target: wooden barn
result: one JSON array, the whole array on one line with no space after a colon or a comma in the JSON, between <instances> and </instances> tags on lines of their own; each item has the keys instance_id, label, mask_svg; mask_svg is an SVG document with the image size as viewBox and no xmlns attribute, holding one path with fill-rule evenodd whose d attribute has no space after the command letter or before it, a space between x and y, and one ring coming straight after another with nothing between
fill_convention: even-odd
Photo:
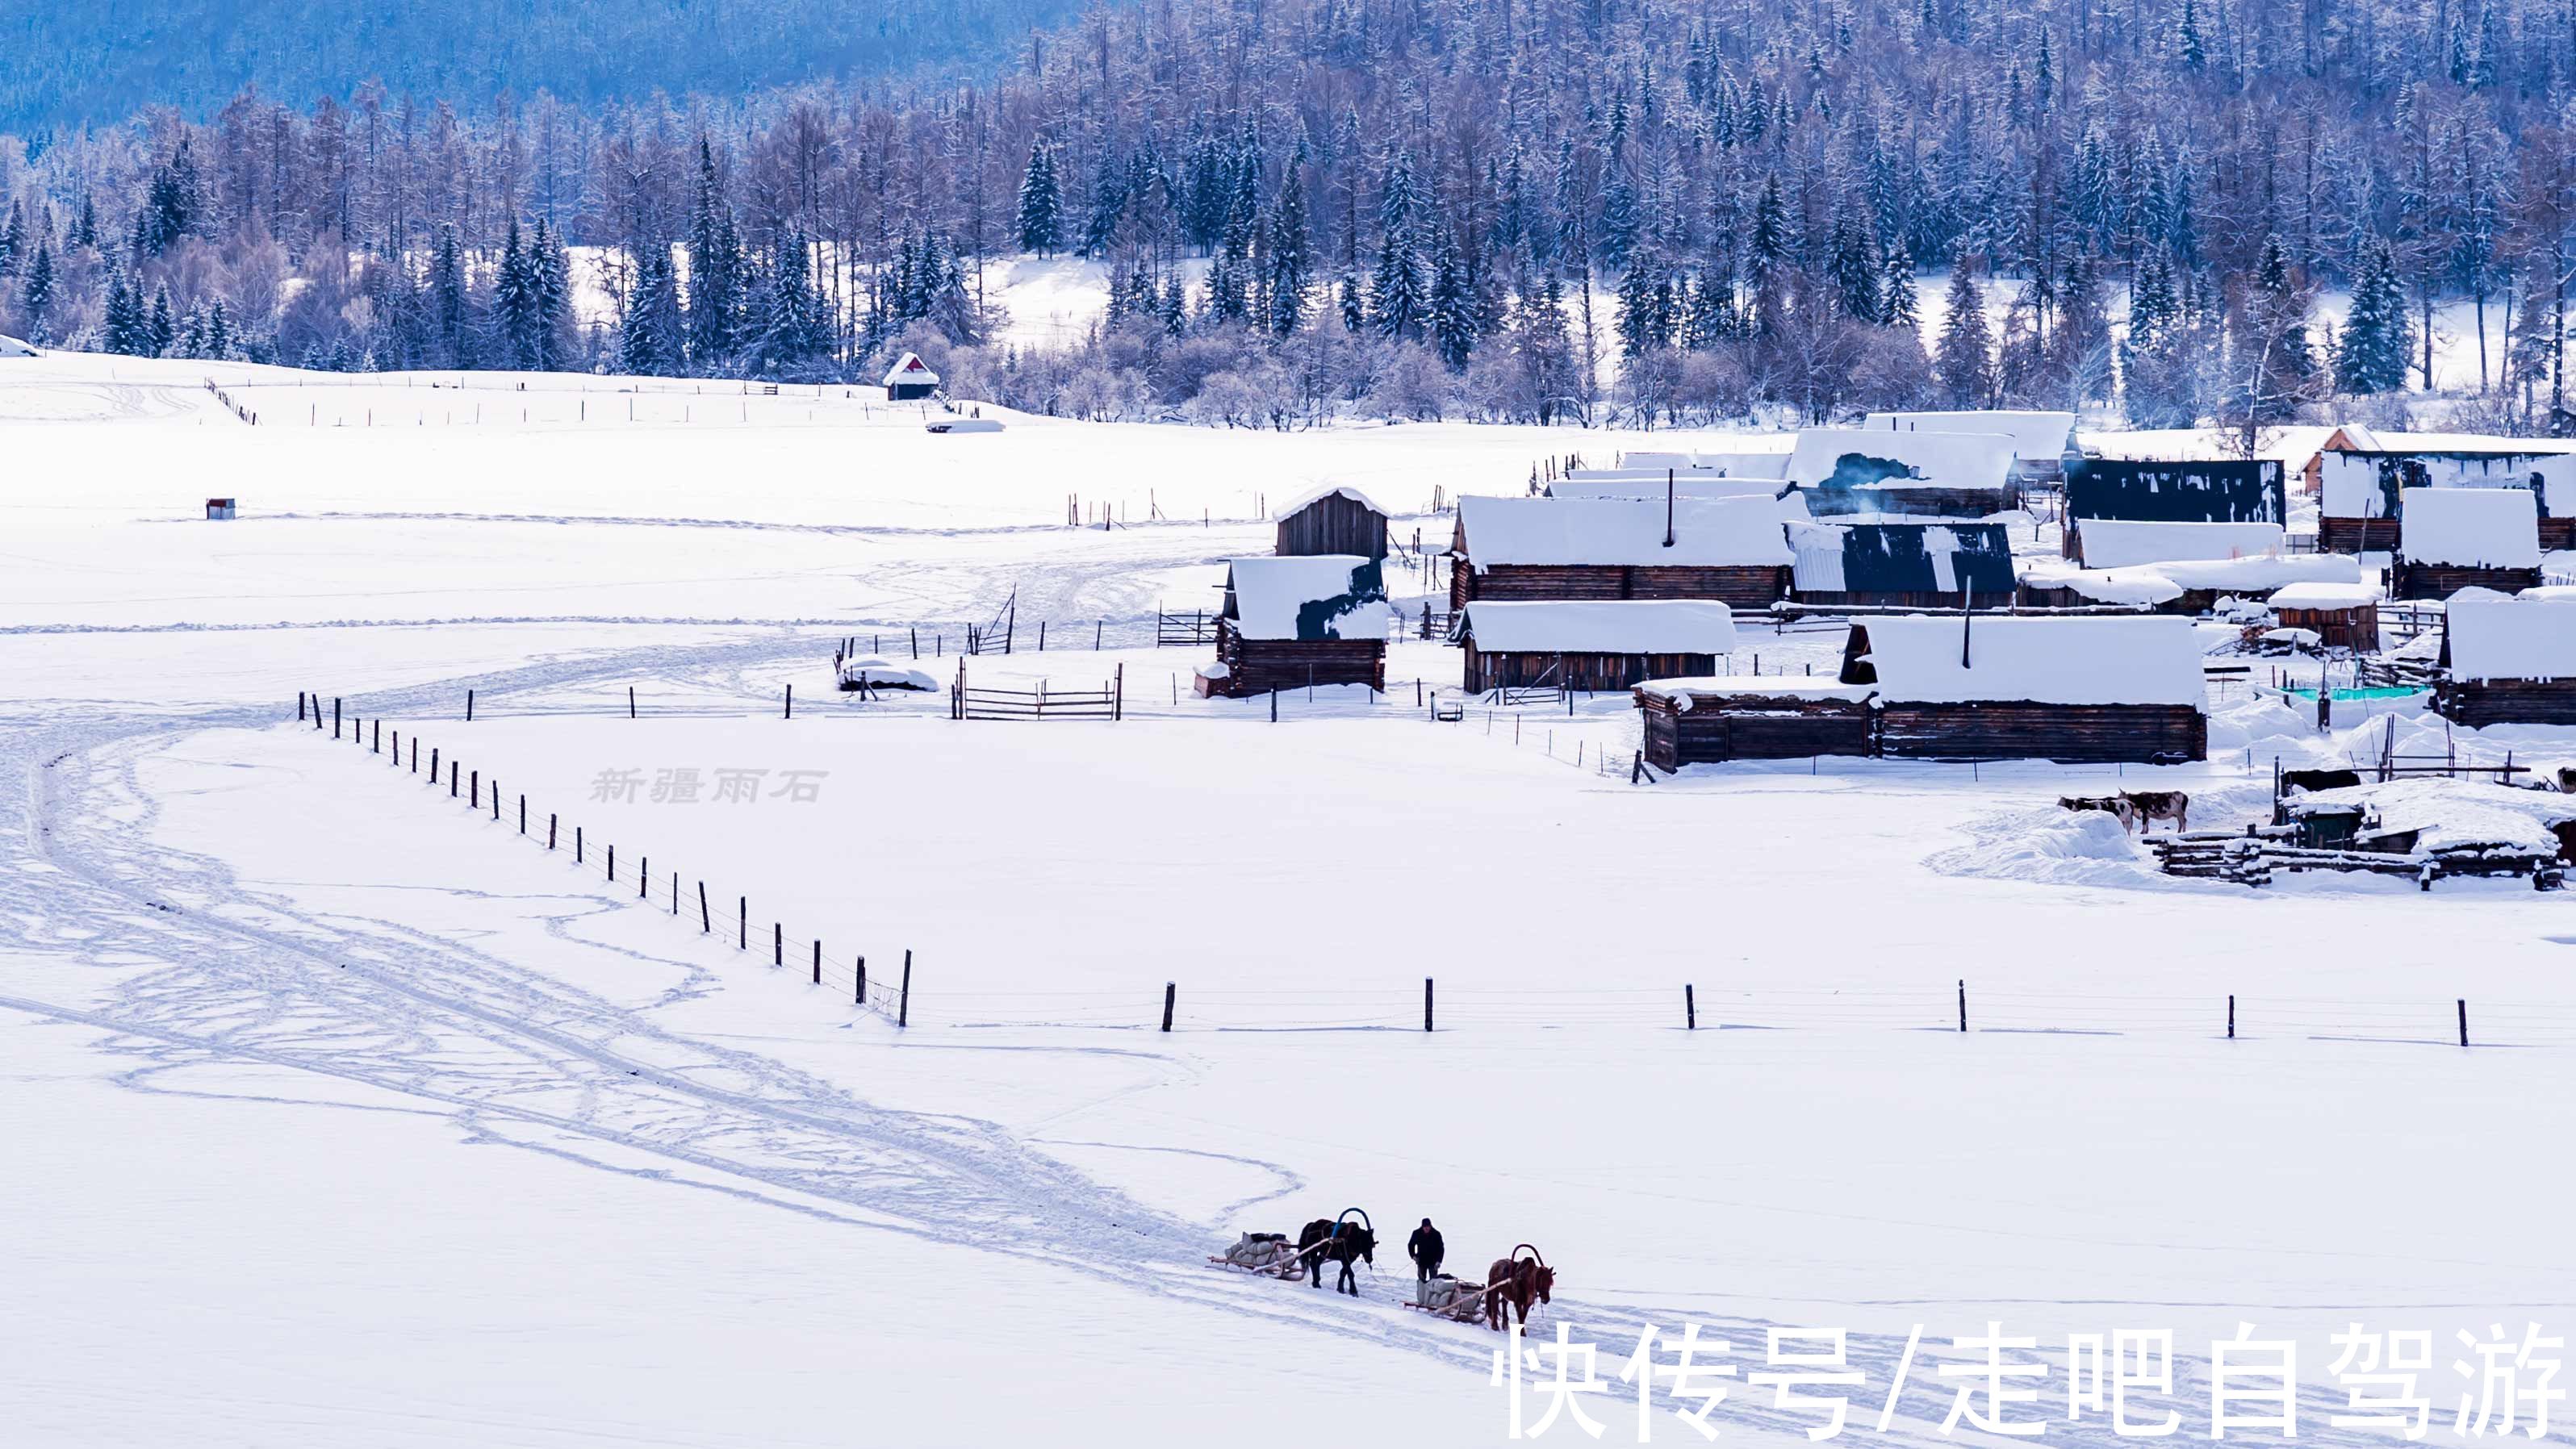
<instances>
[{"instance_id":1,"label":"wooden barn","mask_svg":"<svg viewBox=\"0 0 2576 1449\"><path fill-rule=\"evenodd\" d=\"M2391 568L2391 595L2403 599L2445 599L2465 587L2512 593L2541 584L2542 576L2536 493L2528 488L2404 488L2399 513L2404 529Z\"/></svg>"},{"instance_id":2,"label":"wooden barn","mask_svg":"<svg viewBox=\"0 0 2576 1449\"><path fill-rule=\"evenodd\" d=\"M2324 646L2351 650L2357 653L2374 652L2380 647L2378 605L2380 590L2374 585L2355 583L2306 583L2289 585L2273 592L2267 602L2281 627L2312 630Z\"/></svg>"},{"instance_id":3,"label":"wooden barn","mask_svg":"<svg viewBox=\"0 0 2576 1449\"><path fill-rule=\"evenodd\" d=\"M1461 497L1452 546L1451 606L1459 611L1476 600L1700 599L1721 601L1735 608L1763 608L1786 596L1792 567L1783 527L1795 503L1758 496L1707 501Z\"/></svg>"},{"instance_id":4,"label":"wooden barn","mask_svg":"<svg viewBox=\"0 0 2576 1449\"><path fill-rule=\"evenodd\" d=\"M2201 647L2188 620L2159 617L2010 618L1919 615L1871 619L1850 629L1841 683L1876 687L1878 753L1891 757L1943 759L2044 758L2064 762L2175 762L2207 758Z\"/></svg>"},{"instance_id":5,"label":"wooden barn","mask_svg":"<svg viewBox=\"0 0 2576 1449\"><path fill-rule=\"evenodd\" d=\"M1646 762L1670 772L1685 765L1743 759L1806 758L1825 755L1864 756L1874 753L1874 720L1869 687L1795 676L1767 675L1657 679L1639 683L1634 692Z\"/></svg>"},{"instance_id":6,"label":"wooden barn","mask_svg":"<svg viewBox=\"0 0 2576 1449\"><path fill-rule=\"evenodd\" d=\"M1957 411L1873 412L1866 415L1862 426L1866 430L1994 435L2010 439L2013 449L2012 476L2021 483L2054 486L2063 480L2066 458L2080 453L2075 434L2076 417L2073 412L2033 410L1965 410Z\"/></svg>"},{"instance_id":7,"label":"wooden barn","mask_svg":"<svg viewBox=\"0 0 2576 1449\"><path fill-rule=\"evenodd\" d=\"M1464 649L1464 686L1473 693L1499 688L1554 687L1594 693L1625 690L1649 678L1712 674L1736 645L1731 612L1725 603L1708 600L1512 601L1486 600L1469 604L1459 616L1453 639Z\"/></svg>"},{"instance_id":8,"label":"wooden barn","mask_svg":"<svg viewBox=\"0 0 2576 1449\"><path fill-rule=\"evenodd\" d=\"M1198 670L1196 689L1203 696L1242 697L1315 685L1359 684L1384 690L1386 643L1393 617L1386 598L1379 561L1354 555L1313 556L1240 558L1230 561L1223 605L1216 626L1218 660Z\"/></svg>"},{"instance_id":9,"label":"wooden barn","mask_svg":"<svg viewBox=\"0 0 2576 1449\"><path fill-rule=\"evenodd\" d=\"M1963 590L1991 597L2007 596L2015 586L2013 559L2005 525L1989 523L1790 523L1786 534L1794 557L1792 597L1802 603L1826 606L1882 606L1934 608L1957 604Z\"/></svg>"},{"instance_id":10,"label":"wooden barn","mask_svg":"<svg viewBox=\"0 0 2576 1449\"><path fill-rule=\"evenodd\" d=\"M1810 428L1800 431L1787 466L1787 479L1797 485L1814 517L1905 517L1978 519L2021 507L2012 439L1999 434L1848 428Z\"/></svg>"},{"instance_id":11,"label":"wooden barn","mask_svg":"<svg viewBox=\"0 0 2576 1449\"><path fill-rule=\"evenodd\" d=\"M2088 568L2107 569L2161 564L2279 556L2287 552L2286 533L2280 524L2261 522L2188 522L2087 519L2068 556Z\"/></svg>"},{"instance_id":12,"label":"wooden barn","mask_svg":"<svg viewBox=\"0 0 2576 1449\"><path fill-rule=\"evenodd\" d=\"M2505 724L2576 725L2576 588L2533 589L2518 597L2469 596L2452 599L2445 610L2443 652L2446 676L2434 691L2434 708L2452 722L2471 727Z\"/></svg>"},{"instance_id":13,"label":"wooden barn","mask_svg":"<svg viewBox=\"0 0 2576 1449\"><path fill-rule=\"evenodd\" d=\"M927 366L917 352L905 352L890 368L882 381L889 401L921 400L932 397L941 384L941 376Z\"/></svg>"},{"instance_id":14,"label":"wooden barn","mask_svg":"<svg viewBox=\"0 0 2576 1449\"><path fill-rule=\"evenodd\" d=\"M2069 558L2088 559L2084 534L2094 521L2173 523L2286 525L2288 517L2284 467L2278 460L2121 460L2082 458L2068 463L2062 552Z\"/></svg>"},{"instance_id":15,"label":"wooden barn","mask_svg":"<svg viewBox=\"0 0 2576 1449\"><path fill-rule=\"evenodd\" d=\"M2348 426L2341 435L2349 445L2327 449L2321 457L2319 548L2339 552L2395 552L2404 544L2404 492L2411 489L2524 489L2534 493L2540 533L2555 547L2576 546L2576 458L2562 442L2458 435L2380 434Z\"/></svg>"},{"instance_id":16,"label":"wooden barn","mask_svg":"<svg viewBox=\"0 0 2576 1449\"><path fill-rule=\"evenodd\" d=\"M1350 555L1382 561L1388 551L1389 513L1356 489L1338 485L1313 494L1289 506L1277 516L1276 553L1282 556Z\"/></svg>"}]
</instances>

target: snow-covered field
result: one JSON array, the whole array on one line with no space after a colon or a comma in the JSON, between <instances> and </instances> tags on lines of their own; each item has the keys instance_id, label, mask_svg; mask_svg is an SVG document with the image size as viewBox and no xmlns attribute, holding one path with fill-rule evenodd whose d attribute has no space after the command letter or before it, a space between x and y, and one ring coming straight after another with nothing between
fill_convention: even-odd
<instances>
[{"instance_id":1,"label":"snow-covered field","mask_svg":"<svg viewBox=\"0 0 2576 1449\"><path fill-rule=\"evenodd\" d=\"M2432 1330L2437 1437L2452 1423L2454 1330L2576 1321L2564 1219L2576 1062L2576 906L2523 888L2287 878L2265 892L2159 877L2108 816L2061 812L2057 795L2182 788L2199 826L2253 818L2271 771L2378 748L2378 720L2321 737L2275 705L2218 700L2209 764L2165 769L1840 761L1712 768L1632 786L1633 720L1617 699L1438 723L1416 702L1457 684L1449 649L1397 644L1386 696L1330 689L1268 705L1191 699L1192 648L1151 648L1153 610L1209 604L1225 555L1268 549L1263 509L1325 482L1355 483L1404 513L1463 491L1517 493L1539 455L1615 453L1617 437L1452 425L1261 435L1019 419L1000 435L944 437L863 398L623 391L610 379L338 379L229 367L216 381L264 419L242 425L188 365L48 357L0 377L0 786L0 989L3 1422L32 1444L1480 1445L1509 1433L1487 1333L1402 1312L1404 1230L1431 1215L1463 1271L1535 1242L1561 1276L1533 1330L1597 1343L1611 1388L1643 1322L1715 1332L1758 1374L1770 1326L1850 1329L1852 1436L1938 1443L1964 1338L1996 1321L2040 1341L2050 1442L2112 1443L2099 1412L2068 1423L2066 1336L2170 1327L2185 1433L2206 1433L2213 1337L2297 1337L2303 1435L2349 1443L2330 1332ZM968 661L979 683L1125 687L1124 722L952 722L940 698L858 703L830 689L840 639L948 679L959 639L1016 600L1013 654ZM1356 1301L1205 1267L1239 1230L1286 1230L1353 1205L1388 1238ZM1792 1444L1817 1420L1740 1381L1715 1418L1734 1439ZM1747 632L1735 668L1829 668L1839 635ZM2576 740L2527 729L2458 739L2471 752L2576 758ZM469 770L478 808L427 781L428 750ZM367 743L293 719L309 689ZM1126 527L1067 528L1068 498L1123 512ZM909 1026L885 1015L907 951L915 970ZM1612 1394L1586 1406L1629 1443L1635 1414ZM2409 717L2399 748L2440 748L2440 725Z\"/></svg>"}]
</instances>

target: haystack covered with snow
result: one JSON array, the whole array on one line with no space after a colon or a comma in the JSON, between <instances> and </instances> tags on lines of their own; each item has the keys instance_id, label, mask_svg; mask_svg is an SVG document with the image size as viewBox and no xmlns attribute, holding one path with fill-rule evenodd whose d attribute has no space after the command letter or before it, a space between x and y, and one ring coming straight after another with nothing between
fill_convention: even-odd
<instances>
[{"instance_id":1,"label":"haystack covered with snow","mask_svg":"<svg viewBox=\"0 0 2576 1449\"><path fill-rule=\"evenodd\" d=\"M2510 788L2477 780L2425 777L2310 792L2290 797L2282 806L2292 818L2351 816L2353 845L2365 850L2389 850L2415 855L2478 853L2550 857L2561 853L2569 834L2560 828L2576 825L2576 796Z\"/></svg>"},{"instance_id":2,"label":"haystack covered with snow","mask_svg":"<svg viewBox=\"0 0 2576 1449\"><path fill-rule=\"evenodd\" d=\"M939 690L940 684L928 674L878 658L844 660L838 667L838 686L843 691L894 689L926 692Z\"/></svg>"},{"instance_id":3,"label":"haystack covered with snow","mask_svg":"<svg viewBox=\"0 0 2576 1449\"><path fill-rule=\"evenodd\" d=\"M1464 682L1469 691L1542 686L1597 692L1625 689L1652 677L1707 673L1737 645L1731 609L1714 600L1597 600L1545 602L1487 600L1469 604L1460 615L1452 638L1465 649Z\"/></svg>"}]
</instances>

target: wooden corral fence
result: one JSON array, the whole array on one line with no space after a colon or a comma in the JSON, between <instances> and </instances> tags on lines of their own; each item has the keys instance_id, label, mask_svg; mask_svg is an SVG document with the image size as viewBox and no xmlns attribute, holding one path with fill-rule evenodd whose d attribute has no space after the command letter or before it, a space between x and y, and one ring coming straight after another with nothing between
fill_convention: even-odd
<instances>
[{"instance_id":1,"label":"wooden corral fence","mask_svg":"<svg viewBox=\"0 0 2576 1449\"><path fill-rule=\"evenodd\" d=\"M1005 720L1090 719L1116 721L1123 717L1123 664L1114 669L1112 678L1096 689L1055 690L1043 679L1030 689L997 688L969 685L965 661L961 657L956 681L951 690L952 720Z\"/></svg>"},{"instance_id":2,"label":"wooden corral fence","mask_svg":"<svg viewBox=\"0 0 2576 1449\"><path fill-rule=\"evenodd\" d=\"M236 399L209 377L205 382L205 388L223 406L245 424L253 426L258 425L258 414Z\"/></svg>"},{"instance_id":3,"label":"wooden corral fence","mask_svg":"<svg viewBox=\"0 0 2576 1449\"><path fill-rule=\"evenodd\" d=\"M1216 637L1216 615L1200 610L1179 613L1163 611L1157 606L1155 647L1213 645Z\"/></svg>"},{"instance_id":4,"label":"wooden corral fence","mask_svg":"<svg viewBox=\"0 0 2576 1449\"><path fill-rule=\"evenodd\" d=\"M2529 877L2538 891L2562 888L2566 869L2554 855L2513 855L2479 852L2451 855L2304 847L2295 843L2299 833L2295 826L2266 827L2250 825L2242 832L2195 832L2147 836L2143 844L2158 855L2163 873L2183 877L2218 879L2257 888L2268 885L2277 872L2323 871L2373 873L2411 879L2428 893L2437 880L2448 878Z\"/></svg>"}]
</instances>

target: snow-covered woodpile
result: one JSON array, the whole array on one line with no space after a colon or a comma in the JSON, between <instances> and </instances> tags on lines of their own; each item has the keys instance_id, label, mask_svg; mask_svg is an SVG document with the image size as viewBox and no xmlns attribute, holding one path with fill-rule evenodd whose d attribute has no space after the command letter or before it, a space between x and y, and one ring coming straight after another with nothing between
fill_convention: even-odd
<instances>
[{"instance_id":1,"label":"snow-covered woodpile","mask_svg":"<svg viewBox=\"0 0 2576 1449\"><path fill-rule=\"evenodd\" d=\"M2010 544L2004 525L1988 523L1789 523L1787 528L1794 559L1793 597L1802 604L1939 608L1958 603L1963 590L1993 599L2013 592L2015 581Z\"/></svg>"},{"instance_id":2,"label":"snow-covered woodpile","mask_svg":"<svg viewBox=\"0 0 2576 1449\"><path fill-rule=\"evenodd\" d=\"M2533 589L2516 598L2478 592L2451 598L2445 609L2443 644L2446 678L2435 688L2434 709L2456 723L2472 727L2506 723L2576 725L2576 588Z\"/></svg>"},{"instance_id":3,"label":"snow-covered woodpile","mask_svg":"<svg viewBox=\"0 0 2576 1449\"><path fill-rule=\"evenodd\" d=\"M1335 485L1291 504L1278 514L1276 552L1283 556L1351 555L1382 560L1387 553L1389 513L1357 489Z\"/></svg>"},{"instance_id":4,"label":"snow-covered woodpile","mask_svg":"<svg viewBox=\"0 0 2576 1449\"><path fill-rule=\"evenodd\" d=\"M2304 583L2290 585L2273 592L2267 602L2280 628L2311 630L2323 646L2369 652L2379 649L2378 587L2359 583Z\"/></svg>"},{"instance_id":5,"label":"snow-covered woodpile","mask_svg":"<svg viewBox=\"0 0 2576 1449\"><path fill-rule=\"evenodd\" d=\"M2297 830L2297 842L2307 850L2348 852L2357 857L2343 868L2379 868L2371 856L2408 863L2428 889L2435 878L2466 875L2534 875L2545 884L2568 858L2576 858L2576 797L2550 792L2516 789L2493 783L2434 776L2390 780L2291 795L2278 803L2280 819Z\"/></svg>"},{"instance_id":6,"label":"snow-covered woodpile","mask_svg":"<svg viewBox=\"0 0 2576 1449\"><path fill-rule=\"evenodd\" d=\"M2014 474L2015 454L2013 440L2000 434L1811 427L1800 432L1786 471L1817 517L1913 517L1978 519L2020 507L2020 490Z\"/></svg>"},{"instance_id":7,"label":"snow-covered woodpile","mask_svg":"<svg viewBox=\"0 0 2576 1449\"><path fill-rule=\"evenodd\" d=\"M2538 529L2539 494L2529 488L2411 487L2401 490L2400 516L2403 532L2392 570L2392 594L2405 599L2445 599L2465 587L2512 593L2541 583L2541 552Z\"/></svg>"},{"instance_id":8,"label":"snow-covered woodpile","mask_svg":"<svg viewBox=\"0 0 2576 1449\"><path fill-rule=\"evenodd\" d=\"M2061 549L2068 558L2090 560L2086 536L2097 521L2163 523L2284 525L2288 518L2283 464L2276 460L2122 460L2086 458L2068 464L2066 499L2067 522Z\"/></svg>"},{"instance_id":9,"label":"snow-covered woodpile","mask_svg":"<svg viewBox=\"0 0 2576 1449\"><path fill-rule=\"evenodd\" d=\"M1452 607L1457 610L1478 599L1529 600L1628 599L1716 599L1738 608L1763 608L1787 595L1792 561L1783 530L1784 519L1798 515L1798 502L1761 496L1710 501L1469 497L1460 499L1453 541Z\"/></svg>"},{"instance_id":10,"label":"snow-covered woodpile","mask_svg":"<svg viewBox=\"0 0 2576 1449\"><path fill-rule=\"evenodd\" d=\"M1641 722L1642 748L1646 762L1669 772L1685 765L1743 759L1803 758L1827 755L1866 756L1875 752L1875 724L1870 687L1788 675L1666 678L1640 682L1633 693Z\"/></svg>"},{"instance_id":11,"label":"snow-covered woodpile","mask_svg":"<svg viewBox=\"0 0 2576 1449\"><path fill-rule=\"evenodd\" d=\"M2060 761L2170 761L2204 759L2208 750L2200 647L2188 620L2159 617L2048 618L1905 616L1854 624L1847 643L1841 682L1875 686L1878 706L1877 752L1888 756L1955 759L2044 758Z\"/></svg>"},{"instance_id":12,"label":"snow-covered woodpile","mask_svg":"<svg viewBox=\"0 0 2576 1449\"><path fill-rule=\"evenodd\" d=\"M2077 451L2075 434L2076 416L2071 412L2035 410L1976 410L1964 411L1872 412L1865 416L1863 428L1878 431L2003 435L2011 441L2013 449L2012 475L2020 482L2054 484L2063 479L2066 456Z\"/></svg>"},{"instance_id":13,"label":"snow-covered woodpile","mask_svg":"<svg viewBox=\"0 0 2576 1449\"><path fill-rule=\"evenodd\" d=\"M1620 691L1652 677L1713 674L1719 658L1735 648L1735 633L1729 606L1715 600L1489 601L1472 602L1460 615L1453 638L1464 648L1464 686L1473 693L1498 688L1553 687L1589 692Z\"/></svg>"},{"instance_id":14,"label":"snow-covered woodpile","mask_svg":"<svg viewBox=\"0 0 2576 1449\"><path fill-rule=\"evenodd\" d=\"M1222 609L1216 627L1218 659L1198 671L1199 694L1242 697L1312 685L1363 684L1374 690L1384 689L1386 644L1393 616L1387 603L1379 561L1352 554L1232 559Z\"/></svg>"},{"instance_id":15,"label":"snow-covered woodpile","mask_svg":"<svg viewBox=\"0 0 2576 1449\"><path fill-rule=\"evenodd\" d=\"M2525 489L2535 492L2553 547L2576 547L2576 457L2565 442L2464 435L2376 433L2350 425L2340 435L2349 446L2329 448L2321 457L2319 547L2339 552L2394 551L2405 541L2404 493L2408 489Z\"/></svg>"}]
</instances>

